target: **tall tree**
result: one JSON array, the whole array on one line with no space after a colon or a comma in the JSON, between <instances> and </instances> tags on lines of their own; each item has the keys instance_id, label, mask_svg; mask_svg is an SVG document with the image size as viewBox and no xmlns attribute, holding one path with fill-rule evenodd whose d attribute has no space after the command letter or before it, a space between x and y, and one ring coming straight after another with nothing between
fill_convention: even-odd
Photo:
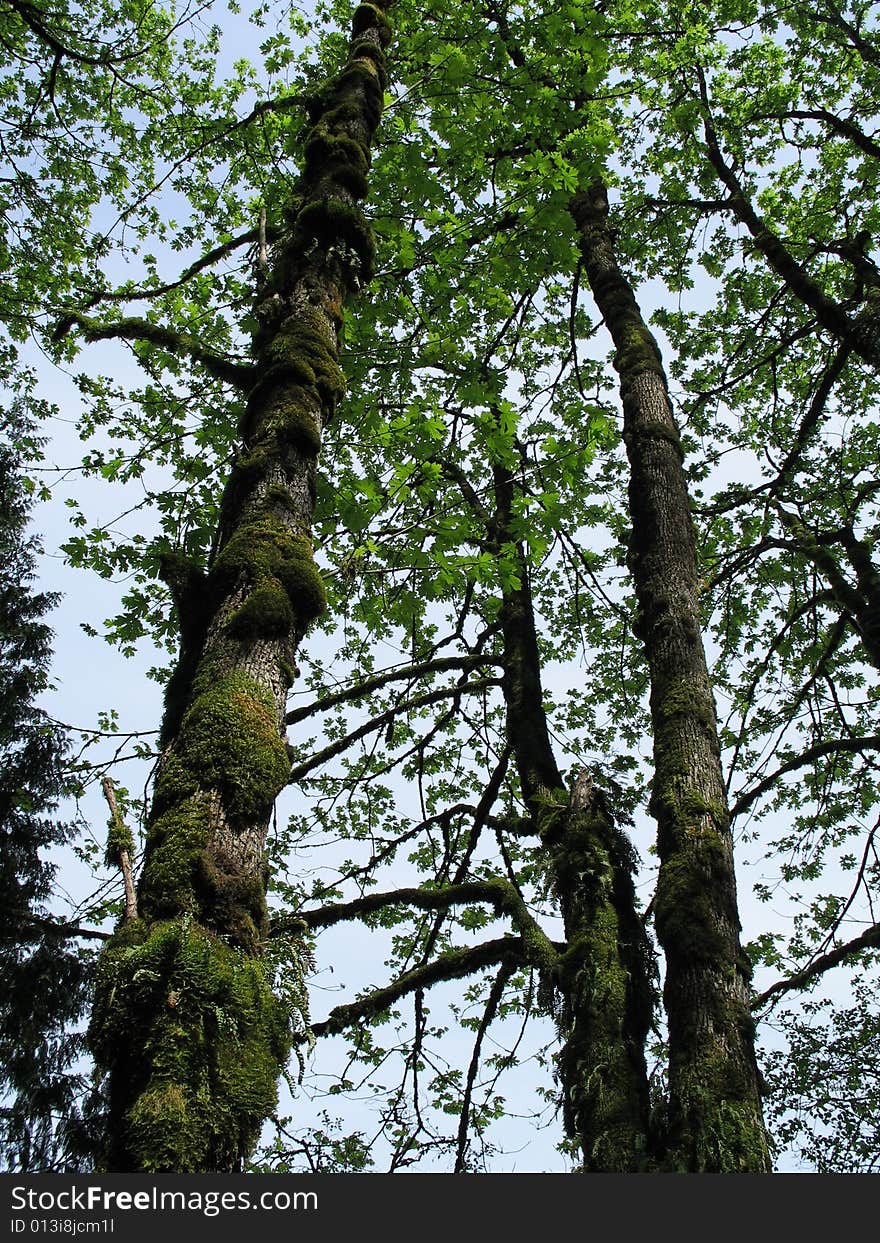
<instances>
[{"instance_id":1,"label":"tall tree","mask_svg":"<svg viewBox=\"0 0 880 1243\"><path fill-rule=\"evenodd\" d=\"M666 958L665 1000L669 1031L669 1121L665 1140L673 1167L700 1172L768 1169L748 987L752 971L741 947L733 853L714 702L701 636L698 569L681 444L658 347L644 323L631 288L618 263L608 219L607 187L599 180L572 200L572 214L579 231L584 266L597 304L616 348L615 366L620 376L624 439L630 464L629 503L632 527L628 558L638 600L637 631L644 642L650 671L654 769L650 809L657 820L660 867L654 901L656 930Z\"/></svg>"},{"instance_id":2,"label":"tall tree","mask_svg":"<svg viewBox=\"0 0 880 1243\"><path fill-rule=\"evenodd\" d=\"M220 1170L240 1168L275 1102L276 1083L289 1055L292 1017L274 994L263 953L267 929L265 840L272 806L289 773L284 716L298 642L325 604L310 543L315 461L325 423L332 417L343 386L337 359L344 301L371 273L373 240L357 204L366 195L370 146L382 109L390 28L382 9L364 4L355 12L349 56L342 70L315 99L302 174L256 296L253 365L233 374L248 395L239 431L242 445L225 488L210 564L205 571L180 558L165 556L160 570L174 594L181 633L181 657L168 689L161 741L163 752L155 782L135 919L126 921L101 956L88 1040L99 1067L107 1073L107 1167L112 1170Z\"/></svg>"},{"instance_id":3,"label":"tall tree","mask_svg":"<svg viewBox=\"0 0 880 1243\"><path fill-rule=\"evenodd\" d=\"M58 917L49 906L58 863L50 855L69 840L76 828L59 814L59 803L72 789L66 738L37 703L49 686L52 635L45 617L56 601L54 596L34 589L39 542L28 531L31 503L23 470L21 445L34 435L19 407L4 412L4 442L0 447L0 842L0 1091L0 1151L5 1169L56 1168L77 1158L73 1125L81 1108L85 1079L76 1067L83 1045L73 1029L87 1006L88 957L77 949L76 928Z\"/></svg>"}]
</instances>

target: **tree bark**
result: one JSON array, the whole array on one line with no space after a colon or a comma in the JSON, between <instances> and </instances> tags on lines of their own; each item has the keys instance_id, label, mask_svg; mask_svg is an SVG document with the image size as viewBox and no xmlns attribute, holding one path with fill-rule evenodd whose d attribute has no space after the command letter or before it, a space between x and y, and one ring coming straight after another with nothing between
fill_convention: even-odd
<instances>
[{"instance_id":1,"label":"tree bark","mask_svg":"<svg viewBox=\"0 0 880 1243\"><path fill-rule=\"evenodd\" d=\"M243 447L226 484L212 558L206 572L169 557L162 570L175 595L181 630L181 655L166 696L162 761L155 781L136 918L120 927L100 959L89 1038L107 1097L105 1168L112 1171L194 1172L239 1170L276 1102L276 1085L291 1047L291 1017L276 999L261 951L266 933L266 832L274 800L289 778L284 716L296 649L307 627L322 611L326 600L310 544L315 465L323 430L344 390L338 355L344 302L371 275L373 238L357 203L365 196L372 138L380 119L387 80L388 5L361 4L355 13L348 61L312 104L303 170L296 194L284 207L284 225L256 300L255 377L240 430Z\"/></svg>"},{"instance_id":2,"label":"tree bark","mask_svg":"<svg viewBox=\"0 0 880 1243\"><path fill-rule=\"evenodd\" d=\"M543 982L563 1043L558 1059L566 1131L581 1146L584 1172L630 1173L650 1169L652 1159L648 1081L644 1050L653 1012L652 951L637 910L633 878L636 857L627 838L615 825L602 796L588 773L581 773L569 794L556 764L543 703L540 656L527 561L519 546L520 586L505 590L501 613L505 665L503 688L506 704L508 737L517 765L523 798L547 854L547 869L563 915L567 947L553 978ZM497 551L511 543L507 535L512 514L513 482L507 469L494 467Z\"/></svg>"},{"instance_id":3,"label":"tree bark","mask_svg":"<svg viewBox=\"0 0 880 1243\"><path fill-rule=\"evenodd\" d=\"M650 808L658 823L659 876L655 900L655 927L666 958L664 995L669 1031L669 1094L664 1161L666 1168L697 1172L768 1171L768 1146L763 1124L749 1000L750 970L740 944L732 844L712 691L701 640L696 553L681 446L657 344L646 327L631 287L617 263L604 184L597 182L572 200L571 207L593 296L615 344L623 411L623 436L630 465L629 505L632 524L630 563L638 602L637 633L643 640L650 671L655 770Z\"/></svg>"}]
</instances>

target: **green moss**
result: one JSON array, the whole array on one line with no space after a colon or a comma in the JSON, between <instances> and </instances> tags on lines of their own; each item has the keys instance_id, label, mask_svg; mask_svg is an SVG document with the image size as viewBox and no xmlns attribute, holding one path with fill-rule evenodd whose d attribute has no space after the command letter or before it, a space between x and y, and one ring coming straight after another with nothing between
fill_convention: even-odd
<instances>
[{"instance_id":1,"label":"green moss","mask_svg":"<svg viewBox=\"0 0 880 1243\"><path fill-rule=\"evenodd\" d=\"M282 380L308 387L315 384L315 372L308 358L297 354L288 338L280 334L262 351L259 387L267 384L276 385Z\"/></svg>"},{"instance_id":2,"label":"green moss","mask_svg":"<svg viewBox=\"0 0 880 1243\"><path fill-rule=\"evenodd\" d=\"M390 42L393 32L392 22L381 8L369 3L363 3L358 6L353 16L352 31L355 38L366 31L372 29L377 30L381 42L385 47Z\"/></svg>"},{"instance_id":3,"label":"green moss","mask_svg":"<svg viewBox=\"0 0 880 1243\"><path fill-rule=\"evenodd\" d=\"M726 822L727 814L724 803L709 799L701 792L690 789L682 793L679 801L680 813L689 818L700 818L707 816L715 822L719 827Z\"/></svg>"},{"instance_id":4,"label":"green moss","mask_svg":"<svg viewBox=\"0 0 880 1243\"><path fill-rule=\"evenodd\" d=\"M682 1173L765 1173L771 1171L767 1136L759 1104L743 1081L743 1077L731 1068L730 1056L720 1052L704 1059L699 1066L677 1074L676 1097L680 1105L668 1120L663 1168Z\"/></svg>"},{"instance_id":5,"label":"green moss","mask_svg":"<svg viewBox=\"0 0 880 1243\"><path fill-rule=\"evenodd\" d=\"M347 165L365 174L369 167L368 153L362 144L345 134L333 133L324 121L315 126L307 137L305 145L306 158L327 165Z\"/></svg>"},{"instance_id":6,"label":"green moss","mask_svg":"<svg viewBox=\"0 0 880 1243\"><path fill-rule=\"evenodd\" d=\"M154 1172L200 1172L237 1168L254 1143L262 1123L275 1106L277 1079L291 1048L288 1016L273 996L263 964L231 947L206 931L183 920L140 926L110 943L99 964L89 1042L99 1064L115 1073L110 1105L118 1147L109 1154L109 1167ZM133 1030L143 1034L138 1051L123 1037Z\"/></svg>"},{"instance_id":7,"label":"green moss","mask_svg":"<svg viewBox=\"0 0 880 1243\"><path fill-rule=\"evenodd\" d=\"M715 727L715 715L714 704L710 690L703 682L695 681L693 677L686 676L668 681L656 695L658 715L663 722L682 716L694 717L703 727Z\"/></svg>"},{"instance_id":8,"label":"green moss","mask_svg":"<svg viewBox=\"0 0 880 1243\"><path fill-rule=\"evenodd\" d=\"M177 1083L161 1082L148 1088L135 1103L129 1116L132 1149L139 1169L145 1172L172 1170L181 1174L197 1172L204 1145L204 1109L194 1111L191 1096Z\"/></svg>"},{"instance_id":9,"label":"green moss","mask_svg":"<svg viewBox=\"0 0 880 1243\"><path fill-rule=\"evenodd\" d=\"M192 677L201 655L208 626L216 603L209 588L208 580L204 571L182 552L175 550L163 554L160 558L160 577L170 586L177 616L180 638L179 658L165 689L163 721L160 736L160 749L164 750L175 735L189 698Z\"/></svg>"},{"instance_id":10,"label":"green moss","mask_svg":"<svg viewBox=\"0 0 880 1243\"><path fill-rule=\"evenodd\" d=\"M662 863L655 898L655 924L659 938L666 951L680 955L692 962L725 962L729 955L728 934L719 922L718 903L714 891L716 877L726 877L730 869L728 853L721 839L715 834L709 833Z\"/></svg>"},{"instance_id":11,"label":"green moss","mask_svg":"<svg viewBox=\"0 0 880 1243\"><path fill-rule=\"evenodd\" d=\"M263 357L269 364L252 390L249 401L249 426L252 435L263 434L263 419L268 418L272 427L281 428L288 421L292 427L302 426L304 418L312 419L311 439L315 440L317 428L314 415L308 413L309 395L302 390L315 389L331 406L343 396L345 389L344 376L338 362L336 342L322 315L302 310L284 321L270 344L264 350ZM296 254L293 262L300 262Z\"/></svg>"},{"instance_id":12,"label":"green moss","mask_svg":"<svg viewBox=\"0 0 880 1243\"><path fill-rule=\"evenodd\" d=\"M167 755L156 783L152 821L148 831L146 864L141 884L141 909L147 917L163 919L190 912L240 945L254 949L265 931L264 877L242 876L237 865L226 867L210 844L217 816L209 795L216 790L231 828L264 820L291 769L285 741L280 735L272 696L246 675L236 672L220 676L203 667L194 686L194 699L183 718L173 750Z\"/></svg>"},{"instance_id":13,"label":"green moss","mask_svg":"<svg viewBox=\"0 0 880 1243\"><path fill-rule=\"evenodd\" d=\"M293 612L287 595L274 581L255 588L241 607L235 612L228 625L228 633L233 637L246 640L256 637L263 638L282 637L290 633L294 621Z\"/></svg>"},{"instance_id":14,"label":"green moss","mask_svg":"<svg viewBox=\"0 0 880 1243\"><path fill-rule=\"evenodd\" d=\"M583 924L581 934L569 946L561 965L560 985L566 1000L565 1009L570 1019L558 1060L563 1091L563 1114L567 1132L580 1143L586 1172L635 1172L647 1167L649 1160L647 1086L640 1041L633 1037L631 1006L631 977L620 950L620 925L611 901L598 901Z\"/></svg>"},{"instance_id":15,"label":"green moss","mask_svg":"<svg viewBox=\"0 0 880 1243\"><path fill-rule=\"evenodd\" d=\"M147 862L141 884L140 907L152 918L169 918L185 912L194 912L197 905L194 882L199 859L208 842L212 820L210 812L203 798L195 797L197 775L188 773L172 753L157 785L156 798L160 805L173 801L178 804L153 817L148 833L147 844ZM186 797L186 786L192 791L193 797Z\"/></svg>"},{"instance_id":16,"label":"green moss","mask_svg":"<svg viewBox=\"0 0 880 1243\"><path fill-rule=\"evenodd\" d=\"M270 372L279 366L284 366L293 381L307 387L314 386L317 376L326 366L327 356L335 363L335 359L324 333L302 315L293 315L284 320L272 341L263 349L261 362L268 364Z\"/></svg>"},{"instance_id":17,"label":"green moss","mask_svg":"<svg viewBox=\"0 0 880 1243\"><path fill-rule=\"evenodd\" d=\"M222 934L227 941L253 953L258 952L266 935L268 920L265 892L266 875L242 875L234 863L215 851L204 851L197 858L194 879L194 886L205 926Z\"/></svg>"},{"instance_id":18,"label":"green moss","mask_svg":"<svg viewBox=\"0 0 880 1243\"><path fill-rule=\"evenodd\" d=\"M680 843L687 839L700 837L705 831L716 835L726 833L729 827L729 814L724 800L711 800L701 791L694 789L689 778L681 773L673 771L663 784L656 782L650 801L650 811L661 823L664 840L674 840Z\"/></svg>"},{"instance_id":19,"label":"green moss","mask_svg":"<svg viewBox=\"0 0 880 1243\"><path fill-rule=\"evenodd\" d=\"M544 786L539 788L533 800L536 806L536 829L542 841L549 845L556 846L562 833L567 832L569 821L569 793L563 786L551 789Z\"/></svg>"},{"instance_id":20,"label":"green moss","mask_svg":"<svg viewBox=\"0 0 880 1243\"><path fill-rule=\"evenodd\" d=\"M653 422L649 425L639 427L635 429L629 428L624 431L623 438L628 448L634 442L640 440L658 441L670 444L675 450L680 461L684 460L684 453L679 433L676 427L658 422Z\"/></svg>"},{"instance_id":21,"label":"green moss","mask_svg":"<svg viewBox=\"0 0 880 1243\"><path fill-rule=\"evenodd\" d=\"M358 99L362 120L371 131L376 129L380 121L384 103L383 71L370 59L360 59L349 62L336 83L339 99L348 96Z\"/></svg>"},{"instance_id":22,"label":"green moss","mask_svg":"<svg viewBox=\"0 0 880 1243\"><path fill-rule=\"evenodd\" d=\"M159 556L159 576L170 588L176 604L198 590L200 582L204 579L204 571L183 549L164 549Z\"/></svg>"},{"instance_id":23,"label":"green moss","mask_svg":"<svg viewBox=\"0 0 880 1243\"><path fill-rule=\"evenodd\" d=\"M373 271L375 260L375 245L371 228L358 208L338 198L328 198L307 204L299 213L296 223L296 232L306 246L308 239L314 239L326 247L344 245L356 254L359 261L362 280L368 280Z\"/></svg>"},{"instance_id":24,"label":"green moss","mask_svg":"<svg viewBox=\"0 0 880 1243\"><path fill-rule=\"evenodd\" d=\"M286 487L272 482L266 490L265 499L267 508L276 508L284 512L296 515L299 511L294 499Z\"/></svg>"},{"instance_id":25,"label":"green moss","mask_svg":"<svg viewBox=\"0 0 880 1243\"><path fill-rule=\"evenodd\" d=\"M629 387L638 376L647 372L656 374L662 378L665 385L665 376L658 346L654 337L646 327L639 316L637 320L628 316L626 321L619 324L621 342L614 356L614 365L621 378L622 395L625 399Z\"/></svg>"},{"instance_id":26,"label":"green moss","mask_svg":"<svg viewBox=\"0 0 880 1243\"><path fill-rule=\"evenodd\" d=\"M355 199L360 200L367 197L369 190L369 182L366 174L360 169L349 164L338 164L333 170L333 179L336 185L349 194Z\"/></svg>"},{"instance_id":27,"label":"green moss","mask_svg":"<svg viewBox=\"0 0 880 1243\"><path fill-rule=\"evenodd\" d=\"M320 451L322 443L322 435L317 418L312 412L298 404L293 403L277 412L279 416L276 434L280 444L288 444L300 451L316 456Z\"/></svg>"},{"instance_id":28,"label":"green moss","mask_svg":"<svg viewBox=\"0 0 880 1243\"><path fill-rule=\"evenodd\" d=\"M235 461L223 498L223 511L230 512L240 509L243 499L252 493L272 467L272 458L263 445L243 451ZM249 437L250 429L243 424L242 432Z\"/></svg>"},{"instance_id":29,"label":"green moss","mask_svg":"<svg viewBox=\"0 0 880 1243\"><path fill-rule=\"evenodd\" d=\"M514 923L518 926L527 961L542 972L553 974L558 970L559 958L556 949L538 924L530 920L522 898L514 886L507 881L500 878L493 882L493 887L497 892L496 902L498 911L509 915Z\"/></svg>"},{"instance_id":30,"label":"green moss","mask_svg":"<svg viewBox=\"0 0 880 1243\"><path fill-rule=\"evenodd\" d=\"M360 105L356 97L347 95L333 97L319 116L315 118L315 123L322 123L325 128L336 131L353 122L358 123L362 121ZM302 207L302 200L298 206Z\"/></svg>"},{"instance_id":31,"label":"green moss","mask_svg":"<svg viewBox=\"0 0 880 1243\"><path fill-rule=\"evenodd\" d=\"M555 1015L563 1041L558 1060L566 1132L581 1148L586 1172L632 1172L652 1167L653 1141L650 1133L648 1083L643 1049L653 1015L654 999L651 950L636 908L632 876L636 861L632 846L611 820L600 797L595 796L585 810L551 808L555 829L544 838L551 859L554 884L561 902L568 944L560 958L556 979L559 1001Z\"/></svg>"},{"instance_id":32,"label":"green moss","mask_svg":"<svg viewBox=\"0 0 880 1243\"><path fill-rule=\"evenodd\" d=\"M269 382L261 387L259 408L255 402L253 423L246 431L251 438L258 435L262 443L258 456L263 469L236 482L236 495L242 503L255 489L257 484L277 462L279 452L286 446L293 446L301 452L317 456L321 448L322 436L318 418L310 406L316 399L300 386L286 384L282 381L279 386ZM268 451L274 437L272 452Z\"/></svg>"},{"instance_id":33,"label":"green moss","mask_svg":"<svg viewBox=\"0 0 880 1243\"><path fill-rule=\"evenodd\" d=\"M105 853L105 862L107 866L112 867L119 866L120 856L123 851L127 852L129 856L133 855L134 849L133 837L130 829L120 814L109 819L108 824L108 830Z\"/></svg>"},{"instance_id":34,"label":"green moss","mask_svg":"<svg viewBox=\"0 0 880 1243\"><path fill-rule=\"evenodd\" d=\"M243 582L259 584L274 578L286 592L298 624L303 628L323 611L326 605L326 595L320 575L315 565L310 543L306 537L289 531L277 521L267 516L242 524L224 547L217 559L212 573L218 581L232 587Z\"/></svg>"},{"instance_id":35,"label":"green moss","mask_svg":"<svg viewBox=\"0 0 880 1243\"><path fill-rule=\"evenodd\" d=\"M257 444L252 445L241 453L235 461L222 497L219 530L235 529L240 522L242 513L250 500L264 485L264 481L277 467L278 459L277 446L271 434L264 434ZM230 584L216 573L216 567L212 567L207 579L203 598L209 604L212 617ZM243 427L242 435L247 439L251 439L256 429L252 425ZM255 406L250 406L248 418L256 420L260 417Z\"/></svg>"},{"instance_id":36,"label":"green moss","mask_svg":"<svg viewBox=\"0 0 880 1243\"><path fill-rule=\"evenodd\" d=\"M210 845L215 816L203 796L188 799L154 819L148 835L148 858L141 884L140 909L150 919L171 919L185 914L195 915L206 926L222 934L231 942L253 952L261 945L266 929L265 875L242 875L235 862L227 861ZM284 740L279 740L276 756L279 762L272 775L276 781L282 772L280 758L284 752L284 774L290 770ZM257 798L261 791L251 790L252 797ZM262 794L269 795L269 784Z\"/></svg>"},{"instance_id":37,"label":"green moss","mask_svg":"<svg viewBox=\"0 0 880 1243\"><path fill-rule=\"evenodd\" d=\"M195 699L183 718L173 757L176 767L188 776L193 775L201 789L215 789L220 792L226 814L233 823L259 821L266 815L289 773L289 764L284 743L280 736L274 706L263 689L250 678L238 671L215 679L209 670L200 671L194 687Z\"/></svg>"},{"instance_id":38,"label":"green moss","mask_svg":"<svg viewBox=\"0 0 880 1243\"><path fill-rule=\"evenodd\" d=\"M375 67L379 83L384 91L389 84L388 60L381 46L373 42L364 40L356 43L353 47L351 53L352 60L366 59L371 61Z\"/></svg>"},{"instance_id":39,"label":"green moss","mask_svg":"<svg viewBox=\"0 0 880 1243\"><path fill-rule=\"evenodd\" d=\"M600 891L609 891L613 881L613 866L607 850L602 841L602 820L582 815L569 818L565 833L554 851L554 871L559 889L568 889L574 885L589 885L589 900L595 901Z\"/></svg>"}]
</instances>

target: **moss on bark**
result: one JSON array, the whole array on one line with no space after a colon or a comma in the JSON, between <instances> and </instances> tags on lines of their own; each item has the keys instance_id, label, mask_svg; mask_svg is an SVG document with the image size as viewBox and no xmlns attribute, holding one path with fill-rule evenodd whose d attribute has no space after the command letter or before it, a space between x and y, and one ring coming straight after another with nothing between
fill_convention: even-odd
<instances>
[{"instance_id":1,"label":"moss on bark","mask_svg":"<svg viewBox=\"0 0 880 1243\"><path fill-rule=\"evenodd\" d=\"M139 896L140 918L119 929L101 957L89 1038L108 1096L106 1168L121 1171L196 1172L239 1169L275 1102L275 1085L288 1057L290 1017L274 998L262 953L267 930L265 838L273 801L290 776L283 717L299 639L326 604L310 541L315 465L323 430L345 389L338 357L343 304L373 270L373 238L356 201L365 195L371 138L382 109L389 25L382 5L358 8L348 62L317 100L300 183L283 210L285 225L273 246L271 271L256 293L253 383L238 431L244 443L224 489L212 561L204 574L168 560L165 581L185 584L175 595L181 629L181 656L169 688Z\"/></svg>"},{"instance_id":2,"label":"moss on bark","mask_svg":"<svg viewBox=\"0 0 880 1243\"><path fill-rule=\"evenodd\" d=\"M570 203L590 286L615 345L623 412L623 435L630 464L629 504L632 526L629 561L639 605L637 633L644 643L650 671L655 768L651 808L657 819L660 866L655 902L655 926L666 956L665 1002L669 1026L669 1097L661 1159L668 1168L719 1171L768 1170L769 1164L743 965L731 841L712 692L700 635L696 550L679 436L669 399L659 348L645 325L632 290L617 262L605 186L597 182Z\"/></svg>"},{"instance_id":3,"label":"moss on bark","mask_svg":"<svg viewBox=\"0 0 880 1243\"><path fill-rule=\"evenodd\" d=\"M633 881L634 855L628 839L613 825L596 791L586 807L556 812L558 824L545 835L556 889L564 916L568 947L562 957L556 981L560 1002L555 1016L564 1040L558 1059L566 1130L580 1142L585 1172L637 1172L651 1169L654 1158L644 1047L654 1008L652 950L637 912Z\"/></svg>"},{"instance_id":4,"label":"moss on bark","mask_svg":"<svg viewBox=\"0 0 880 1243\"><path fill-rule=\"evenodd\" d=\"M89 1041L97 1059L110 1074L108 1170L136 1168L145 1172L204 1172L237 1168L275 1104L278 1066L286 1060L290 1047L289 1019L274 997L262 963L185 918L151 923L140 919L122 929L99 963ZM134 1046L129 1037L134 1030L142 1037Z\"/></svg>"}]
</instances>

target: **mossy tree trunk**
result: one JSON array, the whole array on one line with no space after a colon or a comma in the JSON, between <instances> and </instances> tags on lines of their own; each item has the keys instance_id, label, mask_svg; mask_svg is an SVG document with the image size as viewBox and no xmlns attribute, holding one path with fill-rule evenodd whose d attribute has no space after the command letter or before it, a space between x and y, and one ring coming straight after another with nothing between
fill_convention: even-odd
<instances>
[{"instance_id":1,"label":"mossy tree trunk","mask_svg":"<svg viewBox=\"0 0 880 1243\"><path fill-rule=\"evenodd\" d=\"M182 634L180 662L169 686L162 736L163 754L154 789L136 919L121 926L101 958L89 1036L98 1068L106 1075L107 1105L105 1167L113 1171L231 1171L242 1166L276 1100L276 1084L290 1051L290 1018L273 995L262 954L267 929L265 837L273 802L290 775L283 720L297 645L325 603L310 544L315 467L322 431L344 389L337 357L344 302L371 275L372 236L357 203L366 195L371 142L381 114L387 78L385 53L391 30L382 5L363 4L355 12L349 57L342 71L313 102L302 175L256 302L256 384L250 393L241 433L243 448L226 484L214 553L206 571L169 558L163 570L175 594Z\"/></svg>"},{"instance_id":2,"label":"mossy tree trunk","mask_svg":"<svg viewBox=\"0 0 880 1243\"><path fill-rule=\"evenodd\" d=\"M632 526L630 565L638 601L637 632L644 643L650 672L655 769L651 805L658 827L659 876L655 900L655 926L667 960L664 993L669 1033L669 1099L664 1161L668 1168L699 1172L766 1171L769 1167L749 1004L749 967L741 948L732 845L712 691L701 640L696 552L680 442L658 347L645 325L632 290L618 264L609 222L606 187L598 182L574 198L571 208L592 293L615 344L623 411L623 434L630 465L629 502Z\"/></svg>"},{"instance_id":3,"label":"mossy tree trunk","mask_svg":"<svg viewBox=\"0 0 880 1243\"><path fill-rule=\"evenodd\" d=\"M547 854L547 868L561 905L567 945L556 978L548 982L557 1000L554 1009L563 1042L558 1061L566 1130L580 1144L585 1172L633 1173L648 1168L651 1160L648 1083L644 1047L652 1016L651 951L635 902L633 875L635 860L629 841L614 823L601 794L586 771L580 774L568 793L556 762L546 721L540 677L540 655L526 556L518 544L519 584L504 591L501 618L505 659L503 683L507 714L507 735L515 758L523 796ZM494 469L496 511L495 552L512 545L510 534L514 484L507 468Z\"/></svg>"}]
</instances>

